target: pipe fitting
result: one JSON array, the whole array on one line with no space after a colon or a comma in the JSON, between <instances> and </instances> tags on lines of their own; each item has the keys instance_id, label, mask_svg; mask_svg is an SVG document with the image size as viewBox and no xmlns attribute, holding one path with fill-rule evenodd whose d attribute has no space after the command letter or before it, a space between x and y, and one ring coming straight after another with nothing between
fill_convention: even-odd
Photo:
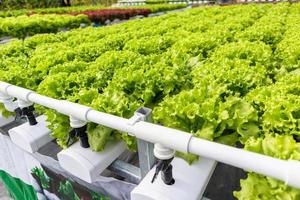
<instances>
[{"instance_id":1,"label":"pipe fitting","mask_svg":"<svg viewBox=\"0 0 300 200\"><path fill-rule=\"evenodd\" d=\"M25 89L24 88L16 87L12 85L8 85L5 90L8 95L13 96L18 98L18 100L21 100L27 102L32 102L29 100L29 96L32 94L34 94L36 93L31 90Z\"/></svg>"},{"instance_id":2,"label":"pipe fitting","mask_svg":"<svg viewBox=\"0 0 300 200\"><path fill-rule=\"evenodd\" d=\"M13 101L14 98L2 92L0 92L0 102L3 103L7 101Z\"/></svg>"},{"instance_id":3,"label":"pipe fitting","mask_svg":"<svg viewBox=\"0 0 300 200\"><path fill-rule=\"evenodd\" d=\"M151 122L152 122L152 110L149 108L143 107L135 111L134 115L129 119L128 120L128 125L133 126L137 123L142 121ZM136 135L130 134L132 133L128 133L129 135L134 136Z\"/></svg>"},{"instance_id":4,"label":"pipe fitting","mask_svg":"<svg viewBox=\"0 0 300 200\"><path fill-rule=\"evenodd\" d=\"M161 172L161 177L163 182L167 185L172 185L176 182L175 181L173 177L173 168L171 164L172 160L173 160L175 155L175 151L162 145L158 143L157 142L154 146L154 155L157 159L156 165L156 169L153 177L151 182L153 183L160 172Z\"/></svg>"},{"instance_id":5,"label":"pipe fitting","mask_svg":"<svg viewBox=\"0 0 300 200\"><path fill-rule=\"evenodd\" d=\"M81 147L85 148L89 148L90 147L88 139L87 130L87 122L79 119L72 116L70 116L70 125L73 129L70 131L69 136L68 145L70 145L74 142L74 138L77 137L79 138Z\"/></svg>"},{"instance_id":6,"label":"pipe fitting","mask_svg":"<svg viewBox=\"0 0 300 200\"><path fill-rule=\"evenodd\" d=\"M25 107L22 109L22 115L25 115L26 116L28 121L31 126L36 125L38 123L34 114L34 110L35 110L32 104L31 106Z\"/></svg>"},{"instance_id":7,"label":"pipe fitting","mask_svg":"<svg viewBox=\"0 0 300 200\"><path fill-rule=\"evenodd\" d=\"M4 93L0 92L0 103L4 103L3 104L6 110L10 112L14 112L18 107L18 104L15 100L14 102L14 98Z\"/></svg>"},{"instance_id":8,"label":"pipe fitting","mask_svg":"<svg viewBox=\"0 0 300 200\"><path fill-rule=\"evenodd\" d=\"M128 125L134 126L132 125L134 125L138 122L143 121L152 122L152 110L149 108L143 107L135 111L134 115L128 120Z\"/></svg>"},{"instance_id":9,"label":"pipe fitting","mask_svg":"<svg viewBox=\"0 0 300 200\"><path fill-rule=\"evenodd\" d=\"M21 116L26 116L28 121L31 126L36 125L38 123L34 114L34 110L35 110L32 102L21 99L19 99L17 100L18 106L15 110L18 116L18 112L20 112ZM19 107L19 111L18 109Z\"/></svg>"},{"instance_id":10,"label":"pipe fitting","mask_svg":"<svg viewBox=\"0 0 300 200\"><path fill-rule=\"evenodd\" d=\"M8 101L3 103L7 111L12 112L16 112L14 111L18 108L18 104L17 101Z\"/></svg>"},{"instance_id":11,"label":"pipe fitting","mask_svg":"<svg viewBox=\"0 0 300 200\"><path fill-rule=\"evenodd\" d=\"M175 155L175 150L169 148L162 145L158 143L155 143L154 148L154 156L158 159L163 160L167 160L173 158Z\"/></svg>"},{"instance_id":12,"label":"pipe fitting","mask_svg":"<svg viewBox=\"0 0 300 200\"><path fill-rule=\"evenodd\" d=\"M79 128L84 126L88 123L85 121L84 121L72 116L70 116L70 126L73 128Z\"/></svg>"},{"instance_id":13,"label":"pipe fitting","mask_svg":"<svg viewBox=\"0 0 300 200\"><path fill-rule=\"evenodd\" d=\"M17 99L18 105L21 109L32 106L34 104L32 102L23 100L22 99L18 99L18 101Z\"/></svg>"}]
</instances>

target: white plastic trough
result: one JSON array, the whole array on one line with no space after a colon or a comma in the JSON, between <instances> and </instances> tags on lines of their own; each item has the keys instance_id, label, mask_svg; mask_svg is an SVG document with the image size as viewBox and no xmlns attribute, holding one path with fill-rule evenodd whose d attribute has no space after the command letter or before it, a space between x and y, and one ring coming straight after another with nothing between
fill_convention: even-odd
<instances>
[{"instance_id":1,"label":"white plastic trough","mask_svg":"<svg viewBox=\"0 0 300 200\"><path fill-rule=\"evenodd\" d=\"M175 180L175 184L171 185L165 185L161 178L157 178L154 183L151 183L151 180L155 172L155 166L141 182L131 193L131 200L200 200L204 192L212 174L215 168L217 162L215 161L204 158L200 158L200 160L190 166L187 162L180 158L175 157L172 162L173 168L173 176Z\"/></svg>"},{"instance_id":2,"label":"white plastic trough","mask_svg":"<svg viewBox=\"0 0 300 200\"><path fill-rule=\"evenodd\" d=\"M47 127L46 118L44 115L37 117L37 122L39 123L33 126L30 126L28 122L25 123L17 127L13 128L8 131L12 142L24 150L28 152L33 153L39 150L39 148L43 146L52 140L53 140L50 136L51 132Z\"/></svg>"},{"instance_id":3,"label":"white plastic trough","mask_svg":"<svg viewBox=\"0 0 300 200\"><path fill-rule=\"evenodd\" d=\"M95 152L88 148L82 148L78 142L77 142L68 148L58 153L58 158L60 166L73 175L89 183L94 182L105 169L125 151L125 143L118 141L113 142L109 142L106 146L105 150L100 152Z\"/></svg>"}]
</instances>

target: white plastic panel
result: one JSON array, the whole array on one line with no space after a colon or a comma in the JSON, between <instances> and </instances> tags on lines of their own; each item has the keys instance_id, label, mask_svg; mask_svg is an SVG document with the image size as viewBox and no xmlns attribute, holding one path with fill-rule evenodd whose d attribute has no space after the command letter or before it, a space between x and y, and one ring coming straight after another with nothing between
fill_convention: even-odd
<instances>
[{"instance_id":1,"label":"white plastic panel","mask_svg":"<svg viewBox=\"0 0 300 200\"><path fill-rule=\"evenodd\" d=\"M79 142L77 142L71 146L67 149L61 151L58 155L58 159L61 166L63 168L70 173L75 176L89 183L94 182L105 169L116 159L125 151L125 144L120 141L116 141L112 142L109 142L106 146L104 151L98 152L93 151L89 148L82 148Z\"/></svg>"},{"instance_id":2,"label":"white plastic panel","mask_svg":"<svg viewBox=\"0 0 300 200\"><path fill-rule=\"evenodd\" d=\"M155 171L155 167L151 170L138 186L131 192L131 200L197 200L201 199L206 187L215 168L217 162L215 161L204 158L200 158L197 162L190 165L187 162L180 158L176 158L172 161L173 169L173 175L175 180L175 184L169 185L164 184L161 178L161 174L160 173L154 183L151 183L151 181Z\"/></svg>"},{"instance_id":3,"label":"white plastic panel","mask_svg":"<svg viewBox=\"0 0 300 200\"><path fill-rule=\"evenodd\" d=\"M12 142L19 146L21 148L28 152L32 153L37 152L39 148L43 146L52 140L53 140L50 136L51 131L47 128L46 118L44 115L37 117L37 122L39 123L31 127L28 122L23 124L8 131Z\"/></svg>"}]
</instances>

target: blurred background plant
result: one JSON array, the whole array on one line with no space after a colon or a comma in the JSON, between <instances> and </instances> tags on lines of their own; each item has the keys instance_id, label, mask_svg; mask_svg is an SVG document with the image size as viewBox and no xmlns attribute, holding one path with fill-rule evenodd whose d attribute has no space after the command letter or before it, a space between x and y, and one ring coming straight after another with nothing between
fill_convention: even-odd
<instances>
[{"instance_id":1,"label":"blurred background plant","mask_svg":"<svg viewBox=\"0 0 300 200\"><path fill-rule=\"evenodd\" d=\"M53 7L68 6L89 5L103 5L108 6L112 4L117 2L117 0L0 0L0 13L2 11L1 10L20 9L44 8Z\"/></svg>"}]
</instances>

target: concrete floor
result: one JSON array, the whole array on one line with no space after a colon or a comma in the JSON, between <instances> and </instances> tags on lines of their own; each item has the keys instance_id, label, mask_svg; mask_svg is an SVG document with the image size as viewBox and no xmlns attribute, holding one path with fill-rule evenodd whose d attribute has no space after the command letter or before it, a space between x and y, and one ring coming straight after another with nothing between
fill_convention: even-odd
<instances>
[{"instance_id":1,"label":"concrete floor","mask_svg":"<svg viewBox=\"0 0 300 200\"><path fill-rule=\"evenodd\" d=\"M0 180L0 200L11 200L11 198L9 198L9 197L6 190Z\"/></svg>"}]
</instances>

